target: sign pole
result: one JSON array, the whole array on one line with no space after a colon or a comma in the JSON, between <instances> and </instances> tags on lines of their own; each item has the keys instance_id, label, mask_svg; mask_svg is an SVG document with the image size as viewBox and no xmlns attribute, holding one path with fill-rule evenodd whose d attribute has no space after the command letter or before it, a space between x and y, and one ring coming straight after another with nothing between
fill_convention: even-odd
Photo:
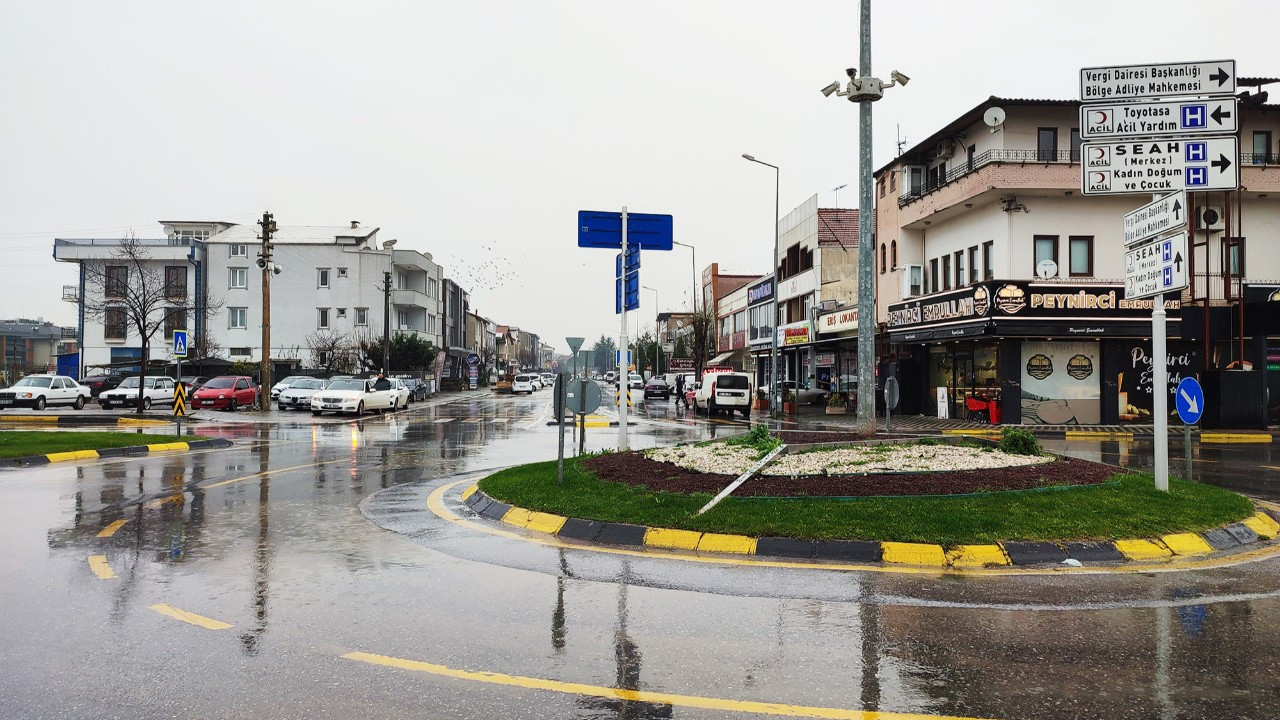
<instances>
[{"instance_id":1,"label":"sign pole","mask_svg":"<svg viewBox=\"0 0 1280 720\"><path fill-rule=\"evenodd\" d=\"M623 205L621 213L621 251L624 263L623 272L623 292L622 311L620 315L620 338L617 361L619 382L617 389L619 396L618 407L619 411L618 451L623 452L628 451L627 423L628 413L628 404L622 396L622 389L626 386L628 373L629 346L627 331L627 322L626 283L627 269L625 265L628 247L628 216L627 207Z\"/></svg>"},{"instance_id":2,"label":"sign pole","mask_svg":"<svg viewBox=\"0 0 1280 720\"><path fill-rule=\"evenodd\" d=\"M182 360L181 356L176 358L177 378L175 384L176 388L181 388L182 384L181 380ZM176 431L176 435L180 437L182 434L182 414L175 414ZM175 392L181 392L181 390L175 390Z\"/></svg>"},{"instance_id":3,"label":"sign pole","mask_svg":"<svg viewBox=\"0 0 1280 720\"><path fill-rule=\"evenodd\" d=\"M1168 492L1169 472L1168 403L1166 341L1166 317L1164 295L1158 294L1153 297L1152 324L1152 344L1153 348L1152 367L1154 436L1154 459L1155 489Z\"/></svg>"},{"instance_id":4,"label":"sign pole","mask_svg":"<svg viewBox=\"0 0 1280 720\"><path fill-rule=\"evenodd\" d=\"M557 486L563 486L564 472L564 434L563 421L565 413L565 384L563 380L563 375L557 373L554 385L554 409L556 420L558 439L557 474Z\"/></svg>"},{"instance_id":5,"label":"sign pole","mask_svg":"<svg viewBox=\"0 0 1280 720\"><path fill-rule=\"evenodd\" d=\"M1184 422L1184 479L1189 482L1193 482L1192 436L1191 438L1191 424Z\"/></svg>"}]
</instances>

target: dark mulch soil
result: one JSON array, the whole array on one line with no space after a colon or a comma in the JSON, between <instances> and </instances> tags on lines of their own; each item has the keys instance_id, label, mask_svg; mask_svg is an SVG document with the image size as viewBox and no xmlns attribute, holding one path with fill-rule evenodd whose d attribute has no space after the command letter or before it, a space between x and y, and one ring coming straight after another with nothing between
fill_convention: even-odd
<instances>
[{"instance_id":1,"label":"dark mulch soil","mask_svg":"<svg viewBox=\"0 0 1280 720\"><path fill-rule=\"evenodd\" d=\"M736 492L736 496L885 496L940 495L1026 489L1039 487L1092 485L1104 482L1116 472L1116 468L1080 459L1061 457L1052 462L1038 465L974 471L854 476L789 478L768 476L753 478ZM601 454L586 460L582 464L604 480L642 486L652 490L682 494L698 493L717 493L733 480L733 476L702 473L644 458L641 452Z\"/></svg>"}]
</instances>

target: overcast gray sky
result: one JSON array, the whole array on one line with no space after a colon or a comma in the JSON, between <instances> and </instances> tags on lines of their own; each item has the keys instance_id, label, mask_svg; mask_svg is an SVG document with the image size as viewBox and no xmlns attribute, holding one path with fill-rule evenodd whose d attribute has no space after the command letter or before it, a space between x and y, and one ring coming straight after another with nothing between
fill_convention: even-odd
<instances>
[{"instance_id":1,"label":"overcast gray sky","mask_svg":"<svg viewBox=\"0 0 1280 720\"><path fill-rule=\"evenodd\" d=\"M282 225L377 224L382 238L431 253L471 291L473 308L498 322L530 329L564 350L563 336L614 333L612 253L576 248L576 211L621 209L674 215L676 240L697 245L699 269L714 260L727 270L764 273L773 237L773 172L740 158L744 151L782 167L782 212L846 182L839 205L856 207L856 107L817 92L857 62L857 1L698 0L643 3L492 0L488 2L8 2L0 10L0 317L35 316L73 325L73 307L60 301L60 286L76 282L74 269L50 259L54 236L160 235L159 219L214 219L248 223L268 208ZM897 68L913 79L875 105L875 166L893 159L897 128L910 144L989 96L1076 98L1080 66L1235 58L1242 76L1280 75L1280 58L1263 29L1280 26L1280 4L1270 0L961 3L936 0L873 3L873 69L880 78ZM688 250L644 256L641 283L659 289L658 309L684 308L692 281ZM511 265L521 280L496 287L471 269L488 259ZM651 324L654 294L643 292L641 313Z\"/></svg>"}]
</instances>

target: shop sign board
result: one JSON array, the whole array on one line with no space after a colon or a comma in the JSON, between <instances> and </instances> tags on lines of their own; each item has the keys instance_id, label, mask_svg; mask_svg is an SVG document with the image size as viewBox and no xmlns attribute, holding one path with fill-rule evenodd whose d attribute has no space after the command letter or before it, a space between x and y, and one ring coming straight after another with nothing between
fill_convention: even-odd
<instances>
[{"instance_id":1,"label":"shop sign board","mask_svg":"<svg viewBox=\"0 0 1280 720\"><path fill-rule=\"evenodd\" d=\"M1152 63L1124 66L1083 67L1080 72L1080 97L1082 101L1119 100L1177 96L1232 95L1236 92L1236 69L1234 60L1205 61L1165 63Z\"/></svg>"},{"instance_id":2,"label":"shop sign board","mask_svg":"<svg viewBox=\"0 0 1280 720\"><path fill-rule=\"evenodd\" d=\"M747 288L747 303L749 306L772 301L774 293L774 279L771 277Z\"/></svg>"},{"instance_id":3,"label":"shop sign board","mask_svg":"<svg viewBox=\"0 0 1280 720\"><path fill-rule=\"evenodd\" d=\"M778 345L783 346L803 345L812 342L812 335L810 323L806 321L798 322L780 326L779 330Z\"/></svg>"},{"instance_id":4,"label":"shop sign board","mask_svg":"<svg viewBox=\"0 0 1280 720\"><path fill-rule=\"evenodd\" d=\"M835 365L835 353L822 353L815 355L815 366L820 367L831 367Z\"/></svg>"},{"instance_id":5,"label":"shop sign board","mask_svg":"<svg viewBox=\"0 0 1280 720\"><path fill-rule=\"evenodd\" d=\"M1179 292L1188 286L1187 237L1185 232L1128 250L1125 256L1126 275L1125 282L1125 299L1137 299L1150 297L1168 292Z\"/></svg>"},{"instance_id":6,"label":"shop sign board","mask_svg":"<svg viewBox=\"0 0 1280 720\"><path fill-rule=\"evenodd\" d=\"M782 301L812 292L818 287L816 270L812 268L803 272L779 282L778 291L778 300Z\"/></svg>"},{"instance_id":7,"label":"shop sign board","mask_svg":"<svg viewBox=\"0 0 1280 720\"><path fill-rule=\"evenodd\" d=\"M1208 99L1195 99L1168 101L1146 100L1135 102L1088 105L1082 105L1080 110L1082 140L1127 137L1161 137L1212 134L1231 134L1237 131L1238 101L1233 97Z\"/></svg>"},{"instance_id":8,"label":"shop sign board","mask_svg":"<svg viewBox=\"0 0 1280 720\"><path fill-rule=\"evenodd\" d=\"M1238 142L1236 136L1183 139L1082 143L1081 150L1082 193L1086 195L1131 194L1146 194L1184 190L1194 191L1233 190L1238 189Z\"/></svg>"},{"instance_id":9,"label":"shop sign board","mask_svg":"<svg viewBox=\"0 0 1280 720\"><path fill-rule=\"evenodd\" d=\"M1184 228L1187 224L1187 206L1185 192L1179 191L1157 199L1125 215L1123 223L1124 245L1128 248L1149 238Z\"/></svg>"},{"instance_id":10,"label":"shop sign board","mask_svg":"<svg viewBox=\"0 0 1280 720\"><path fill-rule=\"evenodd\" d=\"M693 370L695 366L694 359L692 358L668 358L668 366L671 371L680 371Z\"/></svg>"},{"instance_id":11,"label":"shop sign board","mask_svg":"<svg viewBox=\"0 0 1280 720\"><path fill-rule=\"evenodd\" d=\"M841 309L831 313L820 315L817 320L819 334L856 331L858 327L858 311L857 307Z\"/></svg>"},{"instance_id":12,"label":"shop sign board","mask_svg":"<svg viewBox=\"0 0 1280 720\"><path fill-rule=\"evenodd\" d=\"M976 320L987 316L991 308L991 292L986 285L976 285L956 291L891 305L888 314L888 327L892 329L909 327L919 325L939 325Z\"/></svg>"}]
</instances>

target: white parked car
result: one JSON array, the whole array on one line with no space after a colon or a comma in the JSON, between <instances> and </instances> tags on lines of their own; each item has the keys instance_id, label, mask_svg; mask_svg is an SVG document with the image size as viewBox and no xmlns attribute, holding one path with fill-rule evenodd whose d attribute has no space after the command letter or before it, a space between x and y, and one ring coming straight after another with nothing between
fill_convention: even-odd
<instances>
[{"instance_id":1,"label":"white parked car","mask_svg":"<svg viewBox=\"0 0 1280 720\"><path fill-rule=\"evenodd\" d=\"M332 380L321 390L313 394L310 405L313 415L320 415L324 412L340 412L361 415L367 410L384 411L394 409L397 398L394 390L389 387L383 390L375 389L376 379L341 378Z\"/></svg>"},{"instance_id":2,"label":"white parked car","mask_svg":"<svg viewBox=\"0 0 1280 720\"><path fill-rule=\"evenodd\" d=\"M175 392L175 384L173 379L166 376L151 376L141 379L136 375L125 379L115 388L98 394L98 402L104 410L113 407L136 406L140 381L144 380L142 401L144 410L149 409L154 404L172 406Z\"/></svg>"},{"instance_id":3,"label":"white parked car","mask_svg":"<svg viewBox=\"0 0 1280 720\"><path fill-rule=\"evenodd\" d=\"M512 384L512 394L519 394L521 393L532 394L535 388L533 382L533 376L526 374L515 375Z\"/></svg>"},{"instance_id":4,"label":"white parked car","mask_svg":"<svg viewBox=\"0 0 1280 720\"><path fill-rule=\"evenodd\" d=\"M313 379L307 376L288 376L273 385L270 392L270 396L272 400L278 399L283 391L291 387L295 384L303 380Z\"/></svg>"},{"instance_id":5,"label":"white parked car","mask_svg":"<svg viewBox=\"0 0 1280 720\"><path fill-rule=\"evenodd\" d=\"M645 385L645 382L641 374L636 373L631 373L628 377L628 389L643 389Z\"/></svg>"},{"instance_id":6,"label":"white parked car","mask_svg":"<svg viewBox=\"0 0 1280 720\"><path fill-rule=\"evenodd\" d=\"M312 396L326 385L323 379L307 377L297 380L279 394L277 401L279 410L298 409L310 409Z\"/></svg>"},{"instance_id":7,"label":"white parked car","mask_svg":"<svg viewBox=\"0 0 1280 720\"><path fill-rule=\"evenodd\" d=\"M13 386L0 392L0 409L17 406L30 407L40 411L48 405L70 405L77 409L83 408L86 402L90 401L91 391L89 387L80 385L73 379L67 376L44 374L27 376L17 381Z\"/></svg>"},{"instance_id":8,"label":"white parked car","mask_svg":"<svg viewBox=\"0 0 1280 720\"><path fill-rule=\"evenodd\" d=\"M540 377L542 384L546 387L554 387L555 378L555 374L551 373L542 373Z\"/></svg>"},{"instance_id":9,"label":"white parked car","mask_svg":"<svg viewBox=\"0 0 1280 720\"><path fill-rule=\"evenodd\" d=\"M739 410L744 418L749 417L752 398L750 376L744 373L730 372L721 373L705 373L701 385L695 390L693 407L695 411L705 410L708 414L713 415L720 411L725 411L731 414L735 410Z\"/></svg>"},{"instance_id":10,"label":"white parked car","mask_svg":"<svg viewBox=\"0 0 1280 720\"><path fill-rule=\"evenodd\" d=\"M407 409L410 403L411 392L409 386L402 380L398 378L391 378L390 381L394 395L394 400L393 409L405 408Z\"/></svg>"}]
</instances>

